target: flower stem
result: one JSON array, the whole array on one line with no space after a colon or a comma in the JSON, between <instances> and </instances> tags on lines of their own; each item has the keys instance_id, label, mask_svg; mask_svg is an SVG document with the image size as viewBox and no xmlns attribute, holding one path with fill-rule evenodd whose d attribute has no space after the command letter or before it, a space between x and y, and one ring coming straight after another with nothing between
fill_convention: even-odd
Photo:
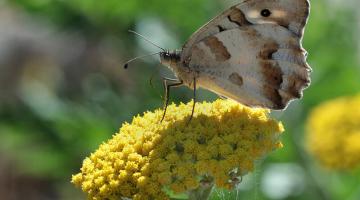
<instances>
[{"instance_id":1,"label":"flower stem","mask_svg":"<svg viewBox=\"0 0 360 200\"><path fill-rule=\"evenodd\" d=\"M196 189L189 192L189 200L208 200L214 185L212 184L206 184L208 185L203 185Z\"/></svg>"}]
</instances>

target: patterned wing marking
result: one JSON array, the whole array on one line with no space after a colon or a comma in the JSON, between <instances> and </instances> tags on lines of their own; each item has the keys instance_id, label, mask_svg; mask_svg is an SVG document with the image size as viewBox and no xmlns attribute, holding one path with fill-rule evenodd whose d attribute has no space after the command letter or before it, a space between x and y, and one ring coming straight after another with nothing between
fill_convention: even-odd
<instances>
[{"instance_id":1,"label":"patterned wing marking","mask_svg":"<svg viewBox=\"0 0 360 200\"><path fill-rule=\"evenodd\" d=\"M266 107L274 109L284 109L291 100L302 97L302 92L310 83L309 72L310 74L310 68L306 62L306 54L301 46L300 39L297 35L282 27L274 24L263 24L224 31L215 35L207 37L196 44L193 49L189 66L199 74L197 79L200 86L213 91L218 94L238 101L250 106L257 106ZM214 48L219 48L219 46L231 56L226 59L219 59L219 53L213 51ZM217 42L208 42L213 40Z\"/></svg>"},{"instance_id":2,"label":"patterned wing marking","mask_svg":"<svg viewBox=\"0 0 360 200\"><path fill-rule=\"evenodd\" d=\"M244 1L230 8L213 19L196 31L184 45L182 51L181 61L186 64L190 63L190 58L193 46L205 38L219 33L228 30L262 24L273 24L284 27L299 37L300 41L301 41L304 32L304 28L307 22L310 10L310 5L308 0L244 0ZM264 10L268 10L271 14L265 17L261 14Z\"/></svg>"}]
</instances>

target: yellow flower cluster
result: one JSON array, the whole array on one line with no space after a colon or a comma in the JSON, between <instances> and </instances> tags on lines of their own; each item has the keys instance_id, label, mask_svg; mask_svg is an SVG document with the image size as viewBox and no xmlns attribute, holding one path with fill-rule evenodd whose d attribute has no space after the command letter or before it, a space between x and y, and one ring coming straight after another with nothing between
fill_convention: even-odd
<instances>
[{"instance_id":1,"label":"yellow flower cluster","mask_svg":"<svg viewBox=\"0 0 360 200\"><path fill-rule=\"evenodd\" d=\"M346 97L340 98L326 102L314 109L309 117L307 125L307 145L309 150L320 162L324 166L331 169L352 169L360 166L360 95L353 97Z\"/></svg>"},{"instance_id":2,"label":"yellow flower cluster","mask_svg":"<svg viewBox=\"0 0 360 200\"><path fill-rule=\"evenodd\" d=\"M101 145L97 151L84 160L80 173L72 177L72 182L86 193L90 199L119 199L123 197L137 199L168 199L167 192L181 193L197 189L200 185L205 183L214 184L218 187L225 188L231 188L238 182L240 177L253 170L255 160L263 157L269 152L281 147L279 136L283 129L282 124L267 117L268 110L262 109L252 109L230 100L218 100L212 103L197 103L194 117L189 124L188 121L192 107L192 103L169 106L165 119L161 123L162 110L157 110L134 118L131 124L125 123L117 134L107 142Z\"/></svg>"}]
</instances>

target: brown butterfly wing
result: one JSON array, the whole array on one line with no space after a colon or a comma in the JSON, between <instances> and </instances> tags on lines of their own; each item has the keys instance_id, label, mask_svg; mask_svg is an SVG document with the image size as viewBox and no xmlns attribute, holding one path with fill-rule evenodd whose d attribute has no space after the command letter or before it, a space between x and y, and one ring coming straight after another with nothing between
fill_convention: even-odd
<instances>
[{"instance_id":1,"label":"brown butterfly wing","mask_svg":"<svg viewBox=\"0 0 360 200\"><path fill-rule=\"evenodd\" d=\"M192 49L189 61L189 67L198 73L197 80L198 85L202 87L210 90L220 95L228 97L250 106L256 106L265 107L273 109L284 109L292 99L301 98L303 89L309 85L310 81L309 74L310 68L306 62L306 52L301 46L300 37L294 33L283 27L275 24L264 24L242 27L221 32L207 37L195 44Z\"/></svg>"},{"instance_id":2,"label":"brown butterfly wing","mask_svg":"<svg viewBox=\"0 0 360 200\"><path fill-rule=\"evenodd\" d=\"M305 25L308 19L310 6L308 0L244 0L244 1L230 8L210 21L193 34L184 46L181 58L181 61L187 63L191 54L192 47L198 42L209 36L216 34L223 31L246 26L269 23L276 24L285 28L297 35L301 38L303 34ZM262 11L266 9L271 12L270 16L265 17L261 15Z\"/></svg>"}]
</instances>

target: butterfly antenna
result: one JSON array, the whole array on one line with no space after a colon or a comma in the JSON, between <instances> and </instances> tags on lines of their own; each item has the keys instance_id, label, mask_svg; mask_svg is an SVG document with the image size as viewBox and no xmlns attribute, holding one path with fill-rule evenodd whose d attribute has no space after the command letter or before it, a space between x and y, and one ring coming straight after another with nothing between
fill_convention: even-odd
<instances>
[{"instance_id":1,"label":"butterfly antenna","mask_svg":"<svg viewBox=\"0 0 360 200\"><path fill-rule=\"evenodd\" d=\"M146 41L159 48L164 51L166 51L166 50L153 42L149 40L149 39L142 35L132 30L129 30L129 32L134 34L140 37Z\"/></svg>"},{"instance_id":2,"label":"butterfly antenna","mask_svg":"<svg viewBox=\"0 0 360 200\"><path fill-rule=\"evenodd\" d=\"M147 55L139 56L127 61L124 65L124 68L127 69L129 64L130 63L138 59L140 59L146 57L156 55L161 53L159 52L150 54Z\"/></svg>"}]
</instances>

